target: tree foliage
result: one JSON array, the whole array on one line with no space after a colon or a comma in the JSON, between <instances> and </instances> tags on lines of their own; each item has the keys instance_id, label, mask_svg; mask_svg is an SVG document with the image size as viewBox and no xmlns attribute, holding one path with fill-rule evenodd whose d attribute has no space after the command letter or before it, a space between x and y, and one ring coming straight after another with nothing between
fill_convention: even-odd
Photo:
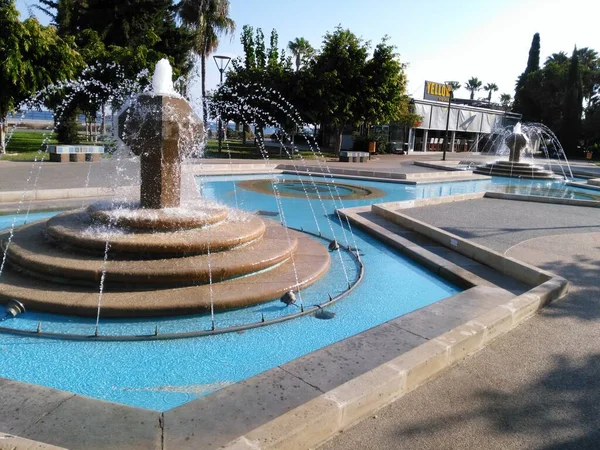
<instances>
[{"instance_id":1,"label":"tree foliage","mask_svg":"<svg viewBox=\"0 0 600 450\"><path fill-rule=\"evenodd\" d=\"M487 97L488 102L491 102L492 93L498 91L499 88L498 88L497 84L493 83L487 83L483 88L484 90L488 92L488 99Z\"/></svg>"},{"instance_id":2,"label":"tree foliage","mask_svg":"<svg viewBox=\"0 0 600 450\"><path fill-rule=\"evenodd\" d=\"M206 99L206 59L218 48L220 35L232 34L235 30L235 23L229 16L229 12L230 4L229 0L182 0L178 6L180 16L184 25L193 32L194 52L199 56L201 65L201 84L202 98ZM205 124L207 121L207 111L204 107L203 117Z\"/></svg>"},{"instance_id":3,"label":"tree foliage","mask_svg":"<svg viewBox=\"0 0 600 450\"><path fill-rule=\"evenodd\" d=\"M527 63L525 70L517 79L513 107L515 111L522 113L525 120L529 120L526 118L540 113L536 109L535 100L530 97L530 88L537 78L537 73L540 68L540 37L539 33L535 33L533 37L529 52Z\"/></svg>"},{"instance_id":4,"label":"tree foliage","mask_svg":"<svg viewBox=\"0 0 600 450\"><path fill-rule=\"evenodd\" d=\"M288 43L288 47L295 61L296 69L298 71L302 65L306 65L315 54L315 50L306 39L302 37L298 37Z\"/></svg>"},{"instance_id":5,"label":"tree foliage","mask_svg":"<svg viewBox=\"0 0 600 450\"><path fill-rule=\"evenodd\" d=\"M471 77L465 84L465 89L467 89L470 93L470 99L473 100L474 98L475 93L481 89L483 82L476 77Z\"/></svg>"},{"instance_id":6,"label":"tree foliage","mask_svg":"<svg viewBox=\"0 0 600 450\"><path fill-rule=\"evenodd\" d=\"M345 128L362 124L368 125L396 121L412 124L417 116L410 111L406 87L405 65L400 62L395 50L385 38L376 46L371 55L369 46L350 31L340 27L325 35L322 48L313 58L303 60L305 65L298 65L298 49L289 45L296 60L296 71L292 70L292 61L278 46L276 30L272 31L269 43L269 48L265 48L263 31L245 25L241 35L244 57L233 61L226 83L215 95L215 107L220 110L222 116L235 121L247 122L251 120L257 124L258 134L263 125L277 126L293 130L298 119L287 106L282 109L280 95L296 107L304 123L319 124L333 127L336 135L336 150L340 150L342 133ZM298 38L290 44L303 41Z\"/></svg>"},{"instance_id":7,"label":"tree foliage","mask_svg":"<svg viewBox=\"0 0 600 450\"><path fill-rule=\"evenodd\" d=\"M596 111L592 100L594 91L600 83L600 59L596 51L588 48L575 48L570 58L564 51L550 54L542 67L521 75L518 80L513 111L523 114L523 120L543 123L553 130L558 136L567 152L574 154L581 140L594 143L593 123Z\"/></svg>"},{"instance_id":8,"label":"tree foliage","mask_svg":"<svg viewBox=\"0 0 600 450\"><path fill-rule=\"evenodd\" d=\"M580 135L582 119L582 105L583 95L582 80L579 61L579 53L575 47L570 60L567 81L567 85L564 100L564 112L559 135L563 147L566 153L572 155L576 153L578 141Z\"/></svg>"},{"instance_id":9,"label":"tree foliage","mask_svg":"<svg viewBox=\"0 0 600 450\"><path fill-rule=\"evenodd\" d=\"M5 150L4 141L5 119L9 111L31 96L36 92L55 82L73 77L84 65L83 59L74 48L72 39L68 38L62 39L54 26L43 26L35 19L31 17L21 21L13 0L0 0L0 150L3 154Z\"/></svg>"}]
</instances>

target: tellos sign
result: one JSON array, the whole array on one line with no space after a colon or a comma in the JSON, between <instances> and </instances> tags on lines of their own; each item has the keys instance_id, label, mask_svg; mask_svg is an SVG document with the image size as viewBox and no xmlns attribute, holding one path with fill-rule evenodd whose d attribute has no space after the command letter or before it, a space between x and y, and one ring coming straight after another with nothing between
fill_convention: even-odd
<instances>
[{"instance_id":1,"label":"tellos sign","mask_svg":"<svg viewBox=\"0 0 600 450\"><path fill-rule=\"evenodd\" d=\"M451 94L452 90L451 86L442 83L438 83L430 81L425 81L424 92L423 98L427 100L441 101L445 101L447 102Z\"/></svg>"}]
</instances>

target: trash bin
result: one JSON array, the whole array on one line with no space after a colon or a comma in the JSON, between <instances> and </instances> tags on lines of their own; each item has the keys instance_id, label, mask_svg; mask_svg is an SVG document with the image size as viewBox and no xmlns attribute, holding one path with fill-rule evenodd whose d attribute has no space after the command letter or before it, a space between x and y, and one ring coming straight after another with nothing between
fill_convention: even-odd
<instances>
[{"instance_id":1,"label":"trash bin","mask_svg":"<svg viewBox=\"0 0 600 450\"><path fill-rule=\"evenodd\" d=\"M377 145L376 141L370 141L368 144L368 148L369 154L374 154L376 151L376 145Z\"/></svg>"},{"instance_id":2,"label":"trash bin","mask_svg":"<svg viewBox=\"0 0 600 450\"><path fill-rule=\"evenodd\" d=\"M593 153L591 151L587 151L586 154L586 158L587 160L591 160L592 158Z\"/></svg>"}]
</instances>

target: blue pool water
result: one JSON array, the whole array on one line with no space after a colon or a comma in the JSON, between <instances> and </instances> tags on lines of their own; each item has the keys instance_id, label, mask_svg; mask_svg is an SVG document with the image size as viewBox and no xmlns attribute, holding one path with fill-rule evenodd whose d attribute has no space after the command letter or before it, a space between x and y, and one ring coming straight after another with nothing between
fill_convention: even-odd
<instances>
[{"instance_id":1,"label":"blue pool water","mask_svg":"<svg viewBox=\"0 0 600 450\"><path fill-rule=\"evenodd\" d=\"M49 340L0 334L0 377L33 383L134 406L164 411L281 364L456 293L459 289L403 257L398 252L354 229L355 238L365 266L365 278L356 290L331 308L337 314L334 320L322 321L309 316L279 324L247 331L242 334L232 333L208 337L166 341L134 342L80 342ZM490 181L464 182L415 186L343 179L342 183L377 188L387 192L385 197L372 200L346 200L343 206L349 207L378 202L424 198L502 188L509 183L516 191L531 193L552 189L574 196L586 194L575 189L565 190L562 183L496 179ZM236 181L265 177L260 176L216 177L206 179L201 183L202 195L236 206L250 211L278 211L274 196L236 188ZM150 334L157 324L161 332L210 329L210 318L206 316L191 316L177 319L119 320L100 319L100 331L106 334ZM95 322L78 318L28 312L9 322L12 327L34 330L40 321L44 330L92 334ZM331 270L323 279L302 293L306 304L322 302L328 294L336 295L347 287L339 258L333 256ZM216 316L217 327L257 321L263 313L267 319L290 313L280 301L264 304ZM288 225L316 232L317 228L306 199L281 198ZM333 234L343 243L342 229L333 216L334 209L341 206L338 202L311 200L322 233L330 238ZM352 280L358 269L354 261L346 255L344 263ZM0 228L9 228L13 222L13 216L0 216ZM55 213L35 213L28 216L27 221L39 220ZM17 226L25 220L25 216L18 216ZM286 179L299 178L285 175Z\"/></svg>"}]
</instances>

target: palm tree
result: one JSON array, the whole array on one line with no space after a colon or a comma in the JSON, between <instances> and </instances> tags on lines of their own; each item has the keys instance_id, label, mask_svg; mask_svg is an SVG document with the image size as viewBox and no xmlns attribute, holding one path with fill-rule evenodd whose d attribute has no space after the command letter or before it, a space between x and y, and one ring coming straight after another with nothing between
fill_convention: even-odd
<instances>
[{"instance_id":1,"label":"palm tree","mask_svg":"<svg viewBox=\"0 0 600 450\"><path fill-rule=\"evenodd\" d=\"M473 100L474 98L475 92L476 92L480 90L483 83L478 79L479 78L473 77L467 81L465 87L469 92L470 90L470 99Z\"/></svg>"},{"instance_id":2,"label":"palm tree","mask_svg":"<svg viewBox=\"0 0 600 450\"><path fill-rule=\"evenodd\" d=\"M446 84L451 87L453 93L459 89L461 88L461 84L459 82L455 81L448 81Z\"/></svg>"},{"instance_id":3,"label":"palm tree","mask_svg":"<svg viewBox=\"0 0 600 450\"><path fill-rule=\"evenodd\" d=\"M495 83L489 83L484 86L484 90L488 91L488 102L491 102L491 99L493 92L498 91L499 88L498 87Z\"/></svg>"},{"instance_id":4,"label":"palm tree","mask_svg":"<svg viewBox=\"0 0 600 450\"><path fill-rule=\"evenodd\" d=\"M314 54L314 49L306 39L302 37L300 37L288 43L288 48L291 52L294 57L295 57L296 69L298 71L301 64Z\"/></svg>"},{"instance_id":5,"label":"palm tree","mask_svg":"<svg viewBox=\"0 0 600 450\"><path fill-rule=\"evenodd\" d=\"M510 94L507 94L505 93L500 95L500 102L502 106L505 110L509 110L511 106L511 104L512 98Z\"/></svg>"},{"instance_id":6,"label":"palm tree","mask_svg":"<svg viewBox=\"0 0 600 450\"><path fill-rule=\"evenodd\" d=\"M548 57L547 56L546 63L544 64L548 64L552 62L555 62L559 64L568 63L569 59L569 56L563 51L561 51L557 53L554 53Z\"/></svg>"},{"instance_id":7,"label":"palm tree","mask_svg":"<svg viewBox=\"0 0 600 450\"><path fill-rule=\"evenodd\" d=\"M219 42L219 36L223 34L233 34L235 30L235 23L229 16L229 10L230 4L229 0L182 0L178 5L179 12L183 25L193 31L194 39L194 52L200 57L201 67L201 87L203 100L206 99L206 59L217 49ZM203 118L205 124L207 121L207 108L203 108Z\"/></svg>"}]
</instances>

